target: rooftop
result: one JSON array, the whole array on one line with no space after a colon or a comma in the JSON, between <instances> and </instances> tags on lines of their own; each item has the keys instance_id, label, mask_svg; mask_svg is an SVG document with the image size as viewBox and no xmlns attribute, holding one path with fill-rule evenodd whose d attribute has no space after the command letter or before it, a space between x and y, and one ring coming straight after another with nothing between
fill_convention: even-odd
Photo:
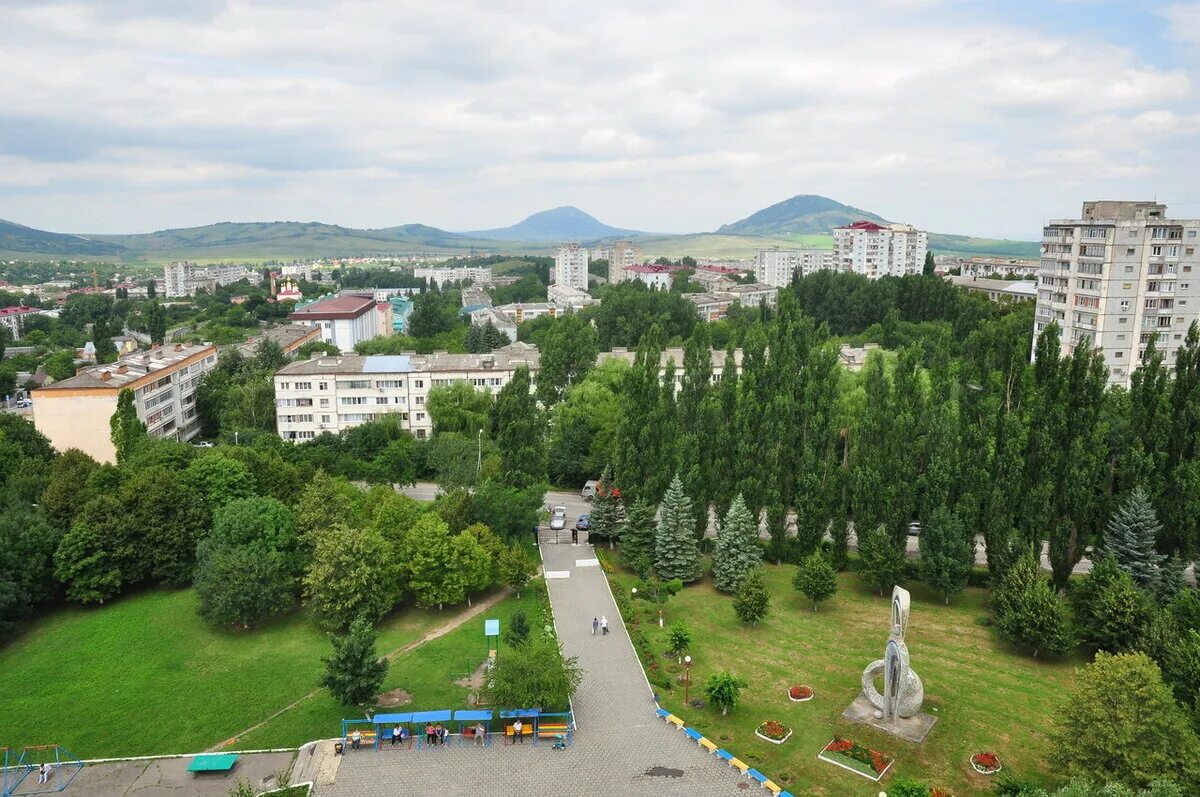
<instances>
[{"instance_id":1,"label":"rooftop","mask_svg":"<svg viewBox=\"0 0 1200 797\"><path fill-rule=\"evenodd\" d=\"M41 389L48 392L65 389L100 388L116 390L126 387L155 372L172 369L189 358L206 353L216 354L217 348L210 344L177 344L169 347L157 347L147 352L134 353L120 358L114 363L83 368L74 376Z\"/></svg>"},{"instance_id":2,"label":"rooftop","mask_svg":"<svg viewBox=\"0 0 1200 797\"><path fill-rule=\"evenodd\" d=\"M617 359L622 360L632 365L636 359L636 351L621 347L616 347L610 351L600 352L598 356L598 363L602 363L608 360ZM666 348L660 357L660 368L665 368L669 360L673 361L678 372L682 372L684 357L684 348ZM727 358L727 351L720 349L713 349L711 353L712 368L723 368ZM740 368L742 363L742 349L735 349L734 356L736 365Z\"/></svg>"},{"instance_id":3,"label":"rooftop","mask_svg":"<svg viewBox=\"0 0 1200 797\"><path fill-rule=\"evenodd\" d=\"M294 347L300 345L308 339L319 339L319 330L313 327L296 324L287 324L267 330L261 335L252 338L236 347L245 356L253 356L257 351L259 344L265 340L270 340L278 344L285 353L289 351L289 347Z\"/></svg>"},{"instance_id":4,"label":"rooftop","mask_svg":"<svg viewBox=\"0 0 1200 797\"><path fill-rule=\"evenodd\" d=\"M484 354L451 354L443 352L428 354L407 353L398 355L316 357L291 363L280 369L275 376L329 375L375 373L384 374L401 373L475 371L480 370L511 370L523 365L536 369L539 359L537 347L521 342L516 342Z\"/></svg>"},{"instance_id":5,"label":"rooftop","mask_svg":"<svg viewBox=\"0 0 1200 797\"><path fill-rule=\"evenodd\" d=\"M760 283L751 283L749 284L740 284L731 286L722 292L736 295L757 293L762 292L776 292L780 289L776 286Z\"/></svg>"},{"instance_id":6,"label":"rooftop","mask_svg":"<svg viewBox=\"0 0 1200 797\"><path fill-rule=\"evenodd\" d=\"M41 309L23 305L21 306L15 306L0 308L0 317L4 317L41 312Z\"/></svg>"},{"instance_id":7,"label":"rooftop","mask_svg":"<svg viewBox=\"0 0 1200 797\"><path fill-rule=\"evenodd\" d=\"M375 302L372 295L359 295L343 294L317 300L312 303L293 311L288 318L295 320L317 320L355 318L374 308Z\"/></svg>"},{"instance_id":8,"label":"rooftop","mask_svg":"<svg viewBox=\"0 0 1200 797\"><path fill-rule=\"evenodd\" d=\"M862 220L837 228L838 229L872 231L884 231L889 229L889 228L870 221Z\"/></svg>"},{"instance_id":9,"label":"rooftop","mask_svg":"<svg viewBox=\"0 0 1200 797\"><path fill-rule=\"evenodd\" d=\"M625 270L629 272L648 274L671 273L684 269L682 266L655 264L632 265Z\"/></svg>"},{"instance_id":10,"label":"rooftop","mask_svg":"<svg viewBox=\"0 0 1200 797\"><path fill-rule=\"evenodd\" d=\"M1012 294L1034 296L1037 292L1037 285L1035 281L1019 280L1010 280L983 278L975 278L967 276L950 276L950 280L954 285L967 288L975 288L986 290L1004 291Z\"/></svg>"}]
</instances>

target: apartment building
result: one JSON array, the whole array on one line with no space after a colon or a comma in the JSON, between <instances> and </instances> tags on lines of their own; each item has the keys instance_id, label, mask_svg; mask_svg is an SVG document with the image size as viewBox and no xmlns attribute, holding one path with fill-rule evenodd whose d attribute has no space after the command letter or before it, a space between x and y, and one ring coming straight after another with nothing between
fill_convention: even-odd
<instances>
[{"instance_id":1,"label":"apartment building","mask_svg":"<svg viewBox=\"0 0 1200 797\"><path fill-rule=\"evenodd\" d=\"M386 303L377 303L372 295L340 294L321 298L297 308L287 317L294 323L321 329L321 340L334 345L344 352L353 352L356 344L382 334L390 334L392 329L391 306ZM380 317L376 304L387 304L388 309L386 321Z\"/></svg>"},{"instance_id":2,"label":"apartment building","mask_svg":"<svg viewBox=\"0 0 1200 797\"><path fill-rule=\"evenodd\" d=\"M588 287L588 275L589 251L575 242L560 247L557 251L555 258L554 277L553 284L571 287L586 291Z\"/></svg>"},{"instance_id":3,"label":"apartment building","mask_svg":"<svg viewBox=\"0 0 1200 797\"><path fill-rule=\"evenodd\" d=\"M928 245L928 234L906 224L879 224L869 221L860 221L834 230L834 269L861 274L871 279L887 276L899 276L922 273Z\"/></svg>"},{"instance_id":4,"label":"apartment building","mask_svg":"<svg viewBox=\"0 0 1200 797\"><path fill-rule=\"evenodd\" d=\"M469 313L472 325L483 327L490 323L495 328L507 336L510 341L515 341L517 337L517 321L491 306L485 306L473 310Z\"/></svg>"},{"instance_id":5,"label":"apartment building","mask_svg":"<svg viewBox=\"0 0 1200 797\"><path fill-rule=\"evenodd\" d=\"M516 342L486 354L448 354L444 353L362 356L317 357L287 364L274 376L278 433L283 439L298 442L309 440L325 432L335 433L392 414L417 438L427 438L433 433L426 405L431 389L461 381L494 395L509 382L518 368L525 367L536 373L538 366L538 350L529 344Z\"/></svg>"},{"instance_id":6,"label":"apartment building","mask_svg":"<svg viewBox=\"0 0 1200 797\"><path fill-rule=\"evenodd\" d=\"M261 335L253 337L243 343L235 345L237 349L243 356L250 357L255 356L261 343L265 341L270 341L278 345L284 354L290 355L307 343L321 340L321 330L317 327L313 327L297 324L285 324L267 330Z\"/></svg>"},{"instance_id":7,"label":"apartment building","mask_svg":"<svg viewBox=\"0 0 1200 797\"><path fill-rule=\"evenodd\" d=\"M737 280L743 272L736 268L718 265L698 265L689 279L693 282L698 284L708 291L721 291L726 290L734 285L738 284Z\"/></svg>"},{"instance_id":8,"label":"apartment building","mask_svg":"<svg viewBox=\"0 0 1200 797\"><path fill-rule=\"evenodd\" d=\"M806 276L819 270L826 270L834 268L835 260L834 251L807 248L801 249L783 249L775 247L757 251L755 263L755 277L758 282L779 287L784 287L790 284L797 273Z\"/></svg>"},{"instance_id":9,"label":"apartment building","mask_svg":"<svg viewBox=\"0 0 1200 797\"><path fill-rule=\"evenodd\" d=\"M46 313L41 308L21 305L0 308L0 324L7 328L11 334L13 340L21 339L25 323L28 319Z\"/></svg>"},{"instance_id":10,"label":"apartment building","mask_svg":"<svg viewBox=\"0 0 1200 797\"><path fill-rule=\"evenodd\" d=\"M640 264L644 258L643 251L628 240L621 240L593 251L593 259L607 259L609 263L609 273L608 277L610 284L626 280L626 270L630 267Z\"/></svg>"},{"instance_id":11,"label":"apartment building","mask_svg":"<svg viewBox=\"0 0 1200 797\"><path fill-rule=\"evenodd\" d=\"M972 257L957 263L961 276L986 278L993 274L999 274L1003 278L1010 274L1022 279L1036 280L1040 269L1040 261L1009 258L981 257Z\"/></svg>"},{"instance_id":12,"label":"apartment building","mask_svg":"<svg viewBox=\"0 0 1200 797\"><path fill-rule=\"evenodd\" d=\"M599 300L593 297L584 290L564 285L555 284L548 287L548 299L561 312L572 311L599 304Z\"/></svg>"},{"instance_id":13,"label":"apartment building","mask_svg":"<svg viewBox=\"0 0 1200 797\"><path fill-rule=\"evenodd\" d=\"M757 283L746 285L734 285L724 291L716 291L705 293L687 293L682 295L695 305L697 314L700 319L710 321L717 321L725 319L728 311L735 303L745 307L763 306L776 307L779 287Z\"/></svg>"},{"instance_id":14,"label":"apartment building","mask_svg":"<svg viewBox=\"0 0 1200 797\"><path fill-rule=\"evenodd\" d=\"M673 274L682 267L654 264L648 265L636 265L626 269L625 279L631 281L635 280L640 281L652 290L669 290L672 284Z\"/></svg>"},{"instance_id":15,"label":"apartment building","mask_svg":"<svg viewBox=\"0 0 1200 797\"><path fill-rule=\"evenodd\" d=\"M115 449L110 438L110 419L115 412L120 391L132 390L137 414L150 435L185 441L199 433L200 421L196 405L196 390L202 376L217 364L217 348L210 344L188 345L179 344L121 357L115 363L82 368L75 376L33 391L35 427L60 451L76 447L101 462L115 462Z\"/></svg>"},{"instance_id":16,"label":"apartment building","mask_svg":"<svg viewBox=\"0 0 1200 797\"><path fill-rule=\"evenodd\" d=\"M261 282L262 276L258 271L235 265L220 265L202 266L187 262L174 262L164 267L164 291L167 298L191 296L201 289L211 291L222 285L227 285L243 279L256 284Z\"/></svg>"},{"instance_id":17,"label":"apartment building","mask_svg":"<svg viewBox=\"0 0 1200 797\"><path fill-rule=\"evenodd\" d=\"M965 290L985 294L991 301L1010 301L1019 302L1036 300L1038 292L1036 281L994 279L983 277L959 276L952 276L948 279L952 284Z\"/></svg>"},{"instance_id":18,"label":"apartment building","mask_svg":"<svg viewBox=\"0 0 1200 797\"><path fill-rule=\"evenodd\" d=\"M1080 219L1051 219L1043 230L1035 324L1035 335L1054 321L1062 328L1062 352L1066 356L1084 339L1100 350L1110 370L1110 383L1127 386L1145 348L1154 335L1170 366L1200 306L1200 220L1172 220L1167 217L1167 206L1154 202L1114 201L1085 201Z\"/></svg>"},{"instance_id":19,"label":"apartment building","mask_svg":"<svg viewBox=\"0 0 1200 797\"><path fill-rule=\"evenodd\" d=\"M492 283L492 272L490 267L462 266L452 267L420 267L414 268L414 277L429 282L433 282L440 288L446 284L451 283L470 282L476 285L488 285Z\"/></svg>"}]
</instances>

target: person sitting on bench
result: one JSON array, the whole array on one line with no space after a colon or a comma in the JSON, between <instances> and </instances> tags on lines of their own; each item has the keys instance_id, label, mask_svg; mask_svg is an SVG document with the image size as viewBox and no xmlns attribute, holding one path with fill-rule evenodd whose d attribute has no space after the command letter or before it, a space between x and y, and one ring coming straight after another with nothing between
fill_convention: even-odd
<instances>
[{"instance_id":1,"label":"person sitting on bench","mask_svg":"<svg viewBox=\"0 0 1200 797\"><path fill-rule=\"evenodd\" d=\"M520 741L523 745L523 725L519 717L514 723L512 727L515 739Z\"/></svg>"},{"instance_id":2,"label":"person sitting on bench","mask_svg":"<svg viewBox=\"0 0 1200 797\"><path fill-rule=\"evenodd\" d=\"M398 726L398 731L400 738L402 744L409 742L409 732L407 726ZM393 741L395 738L395 733L393 736Z\"/></svg>"},{"instance_id":3,"label":"person sitting on bench","mask_svg":"<svg viewBox=\"0 0 1200 797\"><path fill-rule=\"evenodd\" d=\"M392 746L396 745L402 734L402 728L400 725L396 725L391 736L391 742Z\"/></svg>"},{"instance_id":4,"label":"person sitting on bench","mask_svg":"<svg viewBox=\"0 0 1200 797\"><path fill-rule=\"evenodd\" d=\"M362 739L362 735L360 731L356 729L352 732L351 737L351 746L354 751L360 749L360 744Z\"/></svg>"}]
</instances>

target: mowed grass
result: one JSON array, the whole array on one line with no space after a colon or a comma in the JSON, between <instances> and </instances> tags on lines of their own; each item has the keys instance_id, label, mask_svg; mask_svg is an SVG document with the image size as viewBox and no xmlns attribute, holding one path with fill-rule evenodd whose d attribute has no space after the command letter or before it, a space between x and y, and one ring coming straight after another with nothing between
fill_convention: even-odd
<instances>
[{"instance_id":1,"label":"mowed grass","mask_svg":"<svg viewBox=\"0 0 1200 797\"><path fill-rule=\"evenodd\" d=\"M83 758L195 752L219 743L317 688L329 648L327 637L302 613L293 614L259 630L242 633L213 631L196 616L196 599L192 590L158 590L125 597L101 609L62 609L32 624L21 637L0 651L0 745L16 746L57 743ZM443 612L399 609L379 624L379 652L397 649L454 617L456 609ZM325 726L297 724L296 734L313 738L332 735Z\"/></svg>"},{"instance_id":2,"label":"mowed grass","mask_svg":"<svg viewBox=\"0 0 1200 797\"><path fill-rule=\"evenodd\" d=\"M540 615L539 602L534 589L527 588L519 599L511 595L483 613L444 635L430 641L392 661L383 688L385 692L399 688L409 693L412 702L401 707L380 709L384 711L406 712L420 710L468 708L469 689L454 682L478 668L487 655L488 645L483 635L483 619L500 619L502 632L507 629L512 616L518 611L525 611L533 633L537 633ZM240 739L229 749L263 749L279 747L294 747L316 738L330 738L340 735L340 720L360 718L362 714L351 708L343 707L325 691ZM504 646L501 641L498 656L504 656Z\"/></svg>"},{"instance_id":3,"label":"mowed grass","mask_svg":"<svg viewBox=\"0 0 1200 797\"><path fill-rule=\"evenodd\" d=\"M843 711L860 692L860 673L870 662L883 657L890 619L890 601L865 589L855 573L841 573L839 593L814 613L808 600L791 587L794 566L767 566L773 609L758 627L744 626L733 612L731 597L716 592L707 579L672 598L666 609L667 625L681 619L694 633L691 697L703 697L703 684L712 672L730 670L748 681L741 703L724 718L713 708L685 708L682 687L660 695L662 705L724 747L796 793L848 797L877 793L898 775L914 777L959 796L990 793L991 781L972 772L968 760L974 752L997 752L1007 771L1049 782L1055 774L1047 755L1051 718L1078 662L1037 660L1014 651L997 640L993 630L975 621L987 615L984 590L970 589L947 605L921 585L909 585L914 599L906 638L913 666L925 685L925 709L939 718L922 746L840 718ZM818 752L838 733L896 758L895 764L880 785L816 759ZM775 719L795 729L791 738L781 746L766 742L753 735L757 725ZM637 602L646 612L642 625L657 651L666 650L666 630L659 631L646 602ZM816 690L813 701L790 703L785 692L793 684L808 684ZM634 583L629 573L617 575L626 590Z\"/></svg>"}]
</instances>

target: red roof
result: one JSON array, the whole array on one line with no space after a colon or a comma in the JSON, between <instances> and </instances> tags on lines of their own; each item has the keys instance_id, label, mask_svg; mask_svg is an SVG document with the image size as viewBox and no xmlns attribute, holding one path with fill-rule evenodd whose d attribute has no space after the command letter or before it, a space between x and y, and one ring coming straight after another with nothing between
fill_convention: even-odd
<instances>
[{"instance_id":1,"label":"red roof","mask_svg":"<svg viewBox=\"0 0 1200 797\"><path fill-rule=\"evenodd\" d=\"M626 271L631 271L635 273L652 274L661 273L672 273L683 269L682 266L655 264L646 264L642 265L636 265L628 267Z\"/></svg>"},{"instance_id":2,"label":"red roof","mask_svg":"<svg viewBox=\"0 0 1200 797\"><path fill-rule=\"evenodd\" d=\"M838 228L839 229L844 229L870 231L882 231L890 229L870 221L861 220L849 225Z\"/></svg>"},{"instance_id":3,"label":"red roof","mask_svg":"<svg viewBox=\"0 0 1200 797\"><path fill-rule=\"evenodd\" d=\"M341 319L356 318L375 307L373 296L347 295L339 295L326 299L322 299L295 311L290 314L289 318L297 320L326 319Z\"/></svg>"},{"instance_id":4,"label":"red roof","mask_svg":"<svg viewBox=\"0 0 1200 797\"><path fill-rule=\"evenodd\" d=\"M739 274L742 270L737 268L715 265L699 265L695 270L724 274Z\"/></svg>"},{"instance_id":5,"label":"red roof","mask_svg":"<svg viewBox=\"0 0 1200 797\"><path fill-rule=\"evenodd\" d=\"M11 307L0 308L0 316L9 316L25 314L33 312L40 312L40 309L28 306L13 306Z\"/></svg>"}]
</instances>

